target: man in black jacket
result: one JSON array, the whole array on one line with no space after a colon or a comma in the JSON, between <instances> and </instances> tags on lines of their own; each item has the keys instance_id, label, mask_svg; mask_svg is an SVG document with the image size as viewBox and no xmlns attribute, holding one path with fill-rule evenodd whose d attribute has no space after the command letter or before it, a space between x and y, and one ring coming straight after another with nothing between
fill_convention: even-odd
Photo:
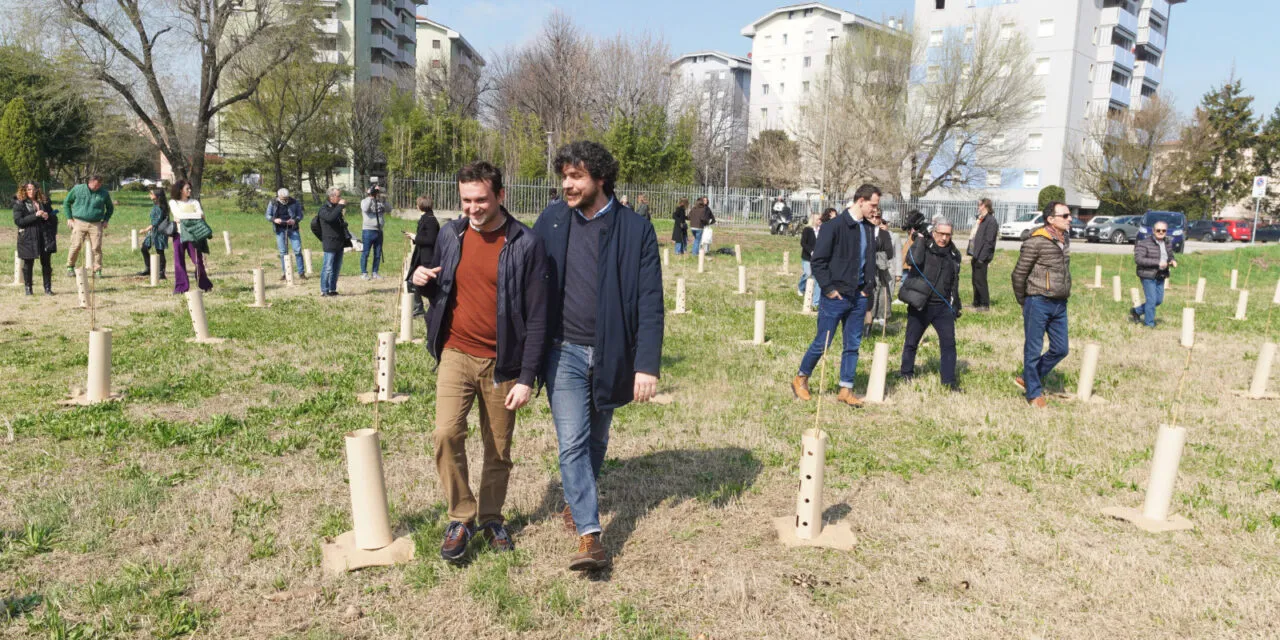
<instances>
[{"instance_id":1,"label":"man in black jacket","mask_svg":"<svg viewBox=\"0 0 1280 640\"><path fill-rule=\"evenodd\" d=\"M998 225L992 214L992 203L990 199L985 198L980 201L978 208L978 225L973 233L966 252L971 258L972 282L974 293L973 307L977 310L987 310L990 306L990 297L987 276L988 266L993 261L998 233Z\"/></svg>"},{"instance_id":2,"label":"man in black jacket","mask_svg":"<svg viewBox=\"0 0 1280 640\"><path fill-rule=\"evenodd\" d=\"M909 250L908 267L911 271L909 282L914 295L908 293L904 284L904 296L913 299L925 298L924 305L909 303L900 375L904 379L911 379L914 375L915 355L924 333L929 326L933 326L939 337L940 353L940 371L942 384L955 391L959 390L956 378L956 361L955 321L961 314L961 302L959 292L960 255L952 243L952 224L944 219L933 226L930 237L920 237Z\"/></svg>"},{"instance_id":3,"label":"man in black jacket","mask_svg":"<svg viewBox=\"0 0 1280 640\"><path fill-rule=\"evenodd\" d=\"M440 226L433 209L433 199L431 195L425 194L418 197L416 203L420 216L415 234L404 233L413 244L409 273L407 277L409 291L414 294L414 316L424 316L423 295L412 283L413 272L420 266L429 268L434 259L435 247L440 230Z\"/></svg>"},{"instance_id":4,"label":"man in black jacket","mask_svg":"<svg viewBox=\"0 0 1280 640\"><path fill-rule=\"evenodd\" d=\"M663 290L656 233L650 223L612 198L619 164L601 144L579 141L561 148L552 163L562 178L565 202L552 204L540 215L533 230L544 241L552 274L548 326L552 345L544 376L559 445L560 470L566 506L561 514L565 527L578 538L577 550L569 562L571 570L596 570L611 563L602 544L596 481L605 459L613 410L632 401L646 402L654 396L660 368L664 320Z\"/></svg>"},{"instance_id":5,"label":"man in black jacket","mask_svg":"<svg viewBox=\"0 0 1280 640\"><path fill-rule=\"evenodd\" d=\"M1130 319L1134 322L1140 322L1149 327L1155 327L1156 308L1163 302L1165 281L1169 278L1171 269L1177 267L1171 242L1168 237L1168 223L1158 220L1153 226L1151 235L1134 244L1134 259L1138 276L1142 284L1144 295L1144 303L1130 310Z\"/></svg>"},{"instance_id":6,"label":"man in black jacket","mask_svg":"<svg viewBox=\"0 0 1280 640\"><path fill-rule=\"evenodd\" d=\"M345 248L350 246L350 236L344 213L346 203L342 196L341 188L331 186L327 193L327 201L319 208L315 223L318 227L323 253L323 261L320 280L321 297L337 296L336 286L341 269Z\"/></svg>"},{"instance_id":7,"label":"man in black jacket","mask_svg":"<svg viewBox=\"0 0 1280 640\"><path fill-rule=\"evenodd\" d=\"M843 323L843 351L841 359L838 400L850 406L859 407L864 403L852 393L863 328L863 322L871 293L875 289L876 269L875 255L876 244L868 225L861 222L879 207L880 191L875 185L864 184L856 190L852 207L824 225L817 238L811 261L813 273L822 294L817 322L817 334L804 356L792 384L793 394L806 402L811 396L807 380L832 341L836 331Z\"/></svg>"},{"instance_id":8,"label":"man in black jacket","mask_svg":"<svg viewBox=\"0 0 1280 640\"><path fill-rule=\"evenodd\" d=\"M495 551L509 551L514 548L502 515L512 463L511 447L516 411L528 403L546 351L547 265L543 244L530 229L509 215L502 205L505 197L501 171L485 161L465 165L456 175L464 219L448 222L438 236L431 267L416 267L411 282L432 300L427 316L429 353L438 361L436 401L435 460L450 519L441 548L441 558L454 563L464 557L476 523ZM467 417L477 397L482 404L478 421L484 452L478 501L470 489L465 444L468 431Z\"/></svg>"}]
</instances>

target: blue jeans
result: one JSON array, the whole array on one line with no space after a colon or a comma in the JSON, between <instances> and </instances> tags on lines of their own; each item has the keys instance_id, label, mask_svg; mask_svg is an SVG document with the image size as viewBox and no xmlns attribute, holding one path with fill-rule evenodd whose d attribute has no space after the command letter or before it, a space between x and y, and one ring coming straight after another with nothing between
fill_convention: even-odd
<instances>
[{"instance_id":1,"label":"blue jeans","mask_svg":"<svg viewBox=\"0 0 1280 640\"><path fill-rule=\"evenodd\" d=\"M685 253L686 243L682 242L674 242L675 251L676 255L681 255Z\"/></svg>"},{"instance_id":2,"label":"blue jeans","mask_svg":"<svg viewBox=\"0 0 1280 640\"><path fill-rule=\"evenodd\" d=\"M301 247L300 236L299 231L295 228L282 231L276 231L277 247L281 266L283 274L287 268L286 257L288 250L290 244L295 257L297 270L296 272L300 274L304 273L304 262Z\"/></svg>"},{"instance_id":3,"label":"blue jeans","mask_svg":"<svg viewBox=\"0 0 1280 640\"><path fill-rule=\"evenodd\" d=\"M361 271L362 275L368 273L367 269L368 259L372 251L373 257L373 264L372 273L378 274L382 258L383 234L381 230L367 230L362 230L362 241L363 247L361 255Z\"/></svg>"},{"instance_id":4,"label":"blue jeans","mask_svg":"<svg viewBox=\"0 0 1280 640\"><path fill-rule=\"evenodd\" d=\"M336 286L342 266L343 258L343 254L340 250L339 252L325 252L323 255L323 263L320 278L320 283L321 293L336 293Z\"/></svg>"},{"instance_id":5,"label":"blue jeans","mask_svg":"<svg viewBox=\"0 0 1280 640\"><path fill-rule=\"evenodd\" d=\"M820 299L817 323L817 334L803 357L798 373L802 376L809 377L832 342L838 325L843 324L843 348L840 367L840 387L853 388L863 329L863 322L867 307L868 300L865 296L859 295L852 300L847 297L840 299L833 299L824 296Z\"/></svg>"},{"instance_id":6,"label":"blue jeans","mask_svg":"<svg viewBox=\"0 0 1280 640\"><path fill-rule=\"evenodd\" d=\"M595 407L591 397L593 347L557 342L550 351L546 380L549 401L558 439L563 492L580 536L600 532L597 480L605 458L613 410L600 410Z\"/></svg>"},{"instance_id":7,"label":"blue jeans","mask_svg":"<svg viewBox=\"0 0 1280 640\"><path fill-rule=\"evenodd\" d=\"M1164 279L1142 279L1141 281L1145 298L1144 304L1134 308L1135 312L1139 312L1143 314L1143 322L1147 327L1155 327L1155 321L1156 307L1162 304L1164 296Z\"/></svg>"},{"instance_id":8,"label":"blue jeans","mask_svg":"<svg viewBox=\"0 0 1280 640\"><path fill-rule=\"evenodd\" d=\"M802 296L805 290L807 281L812 277L811 261L801 259L802 272L797 287L798 291ZM815 307L820 304L821 292L815 281L812 303Z\"/></svg>"},{"instance_id":9,"label":"blue jeans","mask_svg":"<svg viewBox=\"0 0 1280 640\"><path fill-rule=\"evenodd\" d=\"M691 232L693 236L692 252L695 256L699 254L703 229L692 229Z\"/></svg>"},{"instance_id":10,"label":"blue jeans","mask_svg":"<svg viewBox=\"0 0 1280 640\"><path fill-rule=\"evenodd\" d=\"M1042 381L1069 353L1067 301L1037 296L1030 296L1025 299L1023 307L1024 327L1024 362L1023 377L1026 388L1026 400L1032 400L1043 395ZM1049 348L1047 352L1041 353L1046 332L1049 338Z\"/></svg>"}]
</instances>

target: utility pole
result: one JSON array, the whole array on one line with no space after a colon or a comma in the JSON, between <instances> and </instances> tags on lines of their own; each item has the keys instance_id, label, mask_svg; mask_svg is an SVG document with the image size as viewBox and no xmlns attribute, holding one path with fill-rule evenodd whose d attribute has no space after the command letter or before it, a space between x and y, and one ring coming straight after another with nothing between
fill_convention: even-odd
<instances>
[{"instance_id":1,"label":"utility pole","mask_svg":"<svg viewBox=\"0 0 1280 640\"><path fill-rule=\"evenodd\" d=\"M553 152L552 145L552 139L553 131L546 131L547 141L547 157L546 174L548 180L552 180L553 173L552 172L552 156Z\"/></svg>"},{"instance_id":2,"label":"utility pole","mask_svg":"<svg viewBox=\"0 0 1280 640\"><path fill-rule=\"evenodd\" d=\"M831 68L834 63L833 55L834 41L839 36L833 35L829 37L829 48L826 63L826 77L824 90L823 113L823 128L820 177L820 196L825 202L825 165L827 157L827 143L829 103L830 98Z\"/></svg>"}]
</instances>

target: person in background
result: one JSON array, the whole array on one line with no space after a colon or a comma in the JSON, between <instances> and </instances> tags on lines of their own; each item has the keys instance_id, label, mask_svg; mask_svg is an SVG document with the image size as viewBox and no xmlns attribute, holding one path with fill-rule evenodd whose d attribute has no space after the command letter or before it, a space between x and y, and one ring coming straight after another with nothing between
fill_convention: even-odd
<instances>
[{"instance_id":1,"label":"person in background","mask_svg":"<svg viewBox=\"0 0 1280 640\"><path fill-rule=\"evenodd\" d=\"M1163 302L1165 281L1169 278L1171 269L1178 266L1168 234L1168 224L1163 221L1157 221L1153 226L1152 235L1137 242L1134 247L1134 257L1137 275L1141 281L1145 298L1143 305L1130 309L1130 319L1134 322L1140 322L1149 327L1155 327L1156 308Z\"/></svg>"},{"instance_id":2,"label":"person in background","mask_svg":"<svg viewBox=\"0 0 1280 640\"><path fill-rule=\"evenodd\" d=\"M344 212L346 204L339 187L330 187L327 192L327 200L318 210L317 215L324 257L320 280L321 297L332 297L338 295L336 287L342 266L344 250L351 245L350 234Z\"/></svg>"},{"instance_id":3,"label":"person in background","mask_svg":"<svg viewBox=\"0 0 1280 640\"><path fill-rule=\"evenodd\" d=\"M1069 228L1072 215L1066 203L1054 201L1044 209L1044 226L1037 230L1021 245L1019 258L1012 272L1012 284L1016 299L1022 308L1024 323L1024 354L1023 375L1015 378L1015 384L1022 390L1028 403L1035 408L1047 408L1047 402L1043 396L1043 379L1069 354L1068 305L1071 289ZM1046 332L1049 338L1049 349L1041 352Z\"/></svg>"},{"instance_id":4,"label":"person in background","mask_svg":"<svg viewBox=\"0 0 1280 640\"><path fill-rule=\"evenodd\" d=\"M991 304L988 281L988 268L993 259L998 237L998 225L992 214L992 200L985 198L978 203L978 225L973 233L966 252L971 258L972 281L974 301L973 306L975 310L982 311L988 310Z\"/></svg>"},{"instance_id":5,"label":"person in background","mask_svg":"<svg viewBox=\"0 0 1280 640\"><path fill-rule=\"evenodd\" d=\"M625 207L629 207L628 195L621 195L619 198L619 203Z\"/></svg>"},{"instance_id":6,"label":"person in background","mask_svg":"<svg viewBox=\"0 0 1280 640\"><path fill-rule=\"evenodd\" d=\"M549 191L549 197L548 206L557 202L560 201L559 191L552 187Z\"/></svg>"},{"instance_id":7,"label":"person in background","mask_svg":"<svg viewBox=\"0 0 1280 640\"><path fill-rule=\"evenodd\" d=\"M142 277L150 276L150 254L153 250L158 256L158 267L157 280L165 280L166 258L165 250L171 238L160 232L163 223L170 219L166 194L162 188L156 188L149 191L149 196L153 204L149 216L150 224L139 232L145 235L140 250L144 265L144 270L135 275Z\"/></svg>"},{"instance_id":8,"label":"person in background","mask_svg":"<svg viewBox=\"0 0 1280 640\"><path fill-rule=\"evenodd\" d=\"M683 255L688 244L689 229L687 211L689 203L688 198L682 197L672 215L673 223L673 229L671 238L674 244L676 255Z\"/></svg>"},{"instance_id":9,"label":"person in background","mask_svg":"<svg viewBox=\"0 0 1280 640\"><path fill-rule=\"evenodd\" d=\"M94 174L83 184L76 185L69 191L64 201L64 210L67 216L67 222L72 230L67 266L68 276L74 276L76 263L87 237L92 253L92 263L94 274L101 277L102 273L102 237L114 212L114 206L109 192L103 185L102 177Z\"/></svg>"},{"instance_id":10,"label":"person in background","mask_svg":"<svg viewBox=\"0 0 1280 640\"><path fill-rule=\"evenodd\" d=\"M417 198L416 205L421 214L415 234L404 233L413 243L413 250L408 278L408 285L414 296L414 316L425 316L422 293L417 286L412 283L412 275L418 267L429 267L434 259L436 242L441 228L433 209L433 198L425 193Z\"/></svg>"},{"instance_id":11,"label":"person in background","mask_svg":"<svg viewBox=\"0 0 1280 640\"><path fill-rule=\"evenodd\" d=\"M200 202L192 197L192 187L187 180L178 180L170 189L169 211L177 220L178 235L173 238L174 254L173 266L175 275L174 294L183 294L189 290L189 279L185 261L185 257L190 257L196 272L198 288L206 293L214 287L208 277L204 257L209 253L208 238L196 239L192 234L196 220L206 220Z\"/></svg>"},{"instance_id":12,"label":"person in background","mask_svg":"<svg viewBox=\"0 0 1280 640\"><path fill-rule=\"evenodd\" d=\"M702 239L705 229L715 224L716 220L706 197L700 197L697 202L689 214L689 225L692 231L693 237L693 242L692 251L695 256L701 251Z\"/></svg>"},{"instance_id":13,"label":"person in background","mask_svg":"<svg viewBox=\"0 0 1280 640\"><path fill-rule=\"evenodd\" d=\"M21 272L25 295L29 296L33 295L33 270L35 261L40 260L45 295L53 295L51 290L52 274L52 254L56 252L57 224L57 214L52 209L48 199L36 184L29 182L22 185L17 191L13 205L13 219L18 228L17 247L18 257L22 260Z\"/></svg>"},{"instance_id":14,"label":"person in background","mask_svg":"<svg viewBox=\"0 0 1280 640\"><path fill-rule=\"evenodd\" d=\"M959 291L960 254L952 243L952 224L945 220L934 225L929 237L921 236L909 250L908 267L913 271L908 291L905 284L903 295L909 300L904 345L899 375L905 380L913 379L916 353L923 335L930 325L934 328L939 337L941 383L954 391L959 391L956 375L956 361L955 321L961 316L961 303Z\"/></svg>"},{"instance_id":15,"label":"person in background","mask_svg":"<svg viewBox=\"0 0 1280 640\"><path fill-rule=\"evenodd\" d=\"M797 285L798 295L803 298L808 280L812 277L811 258L813 249L816 245L817 237L820 228L825 221L834 217L837 213L834 208L829 208L821 214L813 214L809 216L809 225L802 230L800 240L802 273ZM821 294L815 283L811 304L815 307L819 305Z\"/></svg>"},{"instance_id":16,"label":"person in background","mask_svg":"<svg viewBox=\"0 0 1280 640\"><path fill-rule=\"evenodd\" d=\"M876 244L876 254L875 258L877 270L876 289L868 311L866 324L885 325L891 311L890 307L893 296L893 280L889 273L894 260L894 254L892 234L883 219L883 212L877 207L869 215L866 221L873 227L872 233Z\"/></svg>"},{"instance_id":17,"label":"person in background","mask_svg":"<svg viewBox=\"0 0 1280 640\"><path fill-rule=\"evenodd\" d=\"M287 260L288 251L291 246L296 264L296 272L300 277L305 278L304 260L301 247L300 225L303 218L303 208L301 202L291 197L288 189L282 188L277 191L277 196L269 202L266 212L266 219L272 222L277 242L277 249L282 271L281 282L287 279L285 272L289 267Z\"/></svg>"},{"instance_id":18,"label":"person in background","mask_svg":"<svg viewBox=\"0 0 1280 640\"><path fill-rule=\"evenodd\" d=\"M382 260L383 238L383 229L385 224L386 204L382 198L380 188L375 185L368 190L367 195L360 203L362 218L362 229L361 278L365 280L372 279L380 279L379 268ZM368 272L368 260L371 253L373 257L372 274Z\"/></svg>"},{"instance_id":19,"label":"person in background","mask_svg":"<svg viewBox=\"0 0 1280 640\"><path fill-rule=\"evenodd\" d=\"M640 193L637 197L637 207L635 208L635 212L642 217L651 222L651 218L649 202L646 194Z\"/></svg>"}]
</instances>

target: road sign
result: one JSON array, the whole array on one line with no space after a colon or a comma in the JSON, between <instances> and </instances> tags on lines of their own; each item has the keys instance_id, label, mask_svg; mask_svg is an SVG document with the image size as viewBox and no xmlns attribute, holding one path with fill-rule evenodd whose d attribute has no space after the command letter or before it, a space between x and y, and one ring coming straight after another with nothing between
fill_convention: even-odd
<instances>
[{"instance_id":1,"label":"road sign","mask_svg":"<svg viewBox=\"0 0 1280 640\"><path fill-rule=\"evenodd\" d=\"M1258 176L1254 178L1253 183L1252 197L1257 198L1261 198L1266 197L1267 191L1267 184L1268 180L1266 176Z\"/></svg>"}]
</instances>

